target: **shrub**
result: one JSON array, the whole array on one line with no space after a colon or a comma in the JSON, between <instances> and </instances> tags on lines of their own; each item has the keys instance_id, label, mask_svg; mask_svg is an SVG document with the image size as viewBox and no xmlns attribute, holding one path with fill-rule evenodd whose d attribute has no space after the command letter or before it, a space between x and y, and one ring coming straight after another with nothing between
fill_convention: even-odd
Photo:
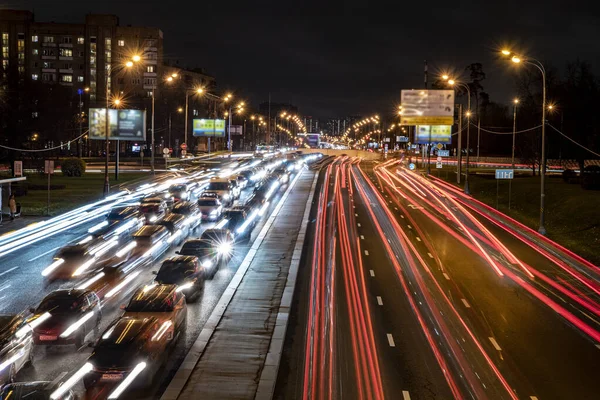
<instances>
[{"instance_id":1,"label":"shrub","mask_svg":"<svg viewBox=\"0 0 600 400\"><path fill-rule=\"evenodd\" d=\"M66 158L61 161L61 170L64 176L73 177L78 177L82 176L85 172L86 168L86 163L82 159L73 157L71 158Z\"/></svg>"}]
</instances>

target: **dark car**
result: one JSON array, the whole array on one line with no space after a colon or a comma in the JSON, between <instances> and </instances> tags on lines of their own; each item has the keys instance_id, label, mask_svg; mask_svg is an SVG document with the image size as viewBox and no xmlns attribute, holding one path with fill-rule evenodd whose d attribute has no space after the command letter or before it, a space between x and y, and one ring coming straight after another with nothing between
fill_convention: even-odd
<instances>
[{"instance_id":1,"label":"dark car","mask_svg":"<svg viewBox=\"0 0 600 400\"><path fill-rule=\"evenodd\" d=\"M5 383L13 382L16 375L19 371L32 362L33 354L33 342L32 333L24 318L20 313L16 315L0 315L0 386Z\"/></svg>"},{"instance_id":2,"label":"dark car","mask_svg":"<svg viewBox=\"0 0 600 400\"><path fill-rule=\"evenodd\" d=\"M145 218L136 207L130 206L114 207L107 216L106 221L108 224L98 229L91 232L93 237L103 237L107 239L113 236L129 236L139 229L144 224Z\"/></svg>"},{"instance_id":3,"label":"dark car","mask_svg":"<svg viewBox=\"0 0 600 400\"><path fill-rule=\"evenodd\" d=\"M194 239L186 241L180 250L176 254L197 257L208 278L213 278L220 266L229 260L233 248L234 240L230 232L226 229L207 229L199 239Z\"/></svg>"},{"instance_id":4,"label":"dark car","mask_svg":"<svg viewBox=\"0 0 600 400\"><path fill-rule=\"evenodd\" d=\"M190 226L186 222L186 217L181 214L172 213L157 223L159 225L163 226L171 233L172 243L179 245L189 234L190 230ZM172 235L176 235L174 239Z\"/></svg>"},{"instance_id":5,"label":"dark car","mask_svg":"<svg viewBox=\"0 0 600 400\"><path fill-rule=\"evenodd\" d=\"M201 223L201 211L196 202L182 201L176 204L173 208L172 213L181 215L185 216L187 220L186 224L189 226L190 230L196 229Z\"/></svg>"},{"instance_id":6,"label":"dark car","mask_svg":"<svg viewBox=\"0 0 600 400\"><path fill-rule=\"evenodd\" d=\"M173 196L175 202L184 201L188 201L193 200L193 194L196 188L197 184L195 183L191 183L187 184L176 184L172 185L169 189L169 193Z\"/></svg>"},{"instance_id":7,"label":"dark car","mask_svg":"<svg viewBox=\"0 0 600 400\"><path fill-rule=\"evenodd\" d=\"M146 225L137 231L133 236L136 243L134 250L135 255L142 256L149 256L156 258L164 253L171 246L169 239L171 235L167 229L167 228L161 225Z\"/></svg>"},{"instance_id":8,"label":"dark car","mask_svg":"<svg viewBox=\"0 0 600 400\"><path fill-rule=\"evenodd\" d=\"M273 176L277 177L277 178L281 184L283 184L288 183L290 176L290 170L286 167L280 167L276 169L272 172Z\"/></svg>"},{"instance_id":9,"label":"dark car","mask_svg":"<svg viewBox=\"0 0 600 400\"><path fill-rule=\"evenodd\" d=\"M146 219L146 223L151 224L155 223L159 220L165 217L168 212L168 206L165 200L156 196L151 198L145 198L140 205L139 209Z\"/></svg>"},{"instance_id":10,"label":"dark car","mask_svg":"<svg viewBox=\"0 0 600 400\"><path fill-rule=\"evenodd\" d=\"M254 190L254 195L258 198L263 202L269 200L272 195L277 191L280 184L278 177L271 175L266 179L258 186Z\"/></svg>"},{"instance_id":11,"label":"dark car","mask_svg":"<svg viewBox=\"0 0 600 400\"><path fill-rule=\"evenodd\" d=\"M16 382L5 385L0 390L0 400L73 400L77 398L72 390L68 390L60 396L56 397L50 397L56 389L60 386L60 382L42 381L36 381L32 382Z\"/></svg>"},{"instance_id":12,"label":"dark car","mask_svg":"<svg viewBox=\"0 0 600 400\"><path fill-rule=\"evenodd\" d=\"M35 315L27 321L33 326L33 337L35 345L67 345L74 344L77 349L82 346L88 334L99 326L102 315L100 300L96 293L90 290L70 289L65 289L52 292L45 297L37 307L29 310ZM42 323L36 323L37 318L42 319Z\"/></svg>"},{"instance_id":13,"label":"dark car","mask_svg":"<svg viewBox=\"0 0 600 400\"><path fill-rule=\"evenodd\" d=\"M228 220L226 227L233 235L237 239L249 239L251 233L257 221L258 209L248 209L245 207L238 207L224 211L223 218Z\"/></svg>"},{"instance_id":14,"label":"dark car","mask_svg":"<svg viewBox=\"0 0 600 400\"><path fill-rule=\"evenodd\" d=\"M198 257L194 256L177 256L168 259L163 262L158 272L154 271L156 275L155 281L159 284L174 284L178 286L178 289L184 293L186 297L186 301L191 302L196 301L204 288L205 276L204 268L200 265Z\"/></svg>"},{"instance_id":15,"label":"dark car","mask_svg":"<svg viewBox=\"0 0 600 400\"><path fill-rule=\"evenodd\" d=\"M88 359L88 363L92 366L92 370L85 375L83 379L84 385L88 390L98 384L120 384L130 374L134 371L140 371L133 381L131 386L150 386L156 373L168 358L167 352L174 342L174 335L166 333L168 329L162 328L170 324L154 316L146 317L122 317L109 326L96 343L92 354Z\"/></svg>"}]
</instances>

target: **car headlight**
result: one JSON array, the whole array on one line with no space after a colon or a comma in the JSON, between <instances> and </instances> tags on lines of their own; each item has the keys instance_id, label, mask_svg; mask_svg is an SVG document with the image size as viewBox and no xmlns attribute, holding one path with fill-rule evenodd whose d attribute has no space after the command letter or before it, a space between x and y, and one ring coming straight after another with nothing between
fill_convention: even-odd
<instances>
[{"instance_id":1,"label":"car headlight","mask_svg":"<svg viewBox=\"0 0 600 400\"><path fill-rule=\"evenodd\" d=\"M227 200L230 199L231 196L228 194L224 194L223 197L223 199Z\"/></svg>"},{"instance_id":2,"label":"car headlight","mask_svg":"<svg viewBox=\"0 0 600 400\"><path fill-rule=\"evenodd\" d=\"M207 259L203 261L201 265L203 266L201 267L207 268L211 268L213 266L213 262L209 259Z\"/></svg>"},{"instance_id":3,"label":"car headlight","mask_svg":"<svg viewBox=\"0 0 600 400\"><path fill-rule=\"evenodd\" d=\"M219 245L217 249L218 253L223 254L228 254L231 252L232 248L231 243L227 242L226 242L219 244Z\"/></svg>"}]
</instances>

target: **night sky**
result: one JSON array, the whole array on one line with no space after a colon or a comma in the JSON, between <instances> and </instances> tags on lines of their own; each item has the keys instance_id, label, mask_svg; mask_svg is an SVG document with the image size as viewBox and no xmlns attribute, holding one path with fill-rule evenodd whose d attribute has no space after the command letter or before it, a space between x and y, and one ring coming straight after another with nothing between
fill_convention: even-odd
<instances>
[{"instance_id":1,"label":"night sky","mask_svg":"<svg viewBox=\"0 0 600 400\"><path fill-rule=\"evenodd\" d=\"M34 10L38 21L83 22L85 13L113 13L119 15L121 24L157 26L165 33L165 58L179 61L182 66L202 67L216 77L220 91L230 89L256 106L271 93L272 101L295 103L302 114L325 118L393 112L399 101L400 89L423 88L423 60L428 60L430 77L449 67L459 73L471 62L482 62L487 76L483 84L492 101L507 102L514 96L515 67L497 59L496 52L505 44L510 44L521 52L562 70L567 62L578 58L592 63L595 72L600 72L600 15L573 2L560 1L532 2L501 1L496 6L480 1L444 2L433 0L418 2L396 2L380 5L365 1L336 3L263 2L191 1L114 0L94 1L46 0L8 0L2 7Z\"/></svg>"}]
</instances>

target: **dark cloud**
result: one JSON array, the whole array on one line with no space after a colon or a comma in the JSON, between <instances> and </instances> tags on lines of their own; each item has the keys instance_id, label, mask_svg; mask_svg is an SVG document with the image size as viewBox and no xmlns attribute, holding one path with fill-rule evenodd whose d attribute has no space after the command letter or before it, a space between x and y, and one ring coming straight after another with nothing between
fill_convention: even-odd
<instances>
[{"instance_id":1,"label":"dark cloud","mask_svg":"<svg viewBox=\"0 0 600 400\"><path fill-rule=\"evenodd\" d=\"M205 2L123 1L107 0L99 2L25 0L3 7L35 9L37 20L81 22L87 12L118 14L122 24L159 26L165 34L165 56L189 66L201 66L216 76L220 87L244 93L254 104L266 100L270 92L273 101L295 102L303 114L326 117L392 111L402 88L423 87L423 60L428 59L430 75L449 68L460 74L469 63L482 62L488 77L483 84L493 100L503 102L512 97L515 70L496 59L495 53L501 46L510 45L558 68L577 58L590 61L597 72L600 67L599 16L573 2L556 1L534 2L517 1L489 2L473 1L453 2L443 1L374 3L362 1L308 3L304 2Z\"/></svg>"}]
</instances>

